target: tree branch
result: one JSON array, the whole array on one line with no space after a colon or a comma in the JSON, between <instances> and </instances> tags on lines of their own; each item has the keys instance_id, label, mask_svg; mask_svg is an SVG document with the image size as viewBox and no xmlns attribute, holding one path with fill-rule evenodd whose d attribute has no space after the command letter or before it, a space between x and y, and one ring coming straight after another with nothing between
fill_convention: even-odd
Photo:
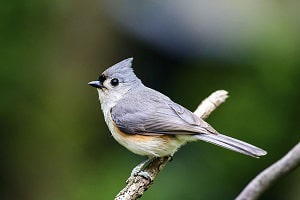
<instances>
[{"instance_id":1,"label":"tree branch","mask_svg":"<svg viewBox=\"0 0 300 200\"><path fill-rule=\"evenodd\" d=\"M237 200L254 200L256 199L273 184L274 184L276 180L289 173L295 169L300 166L300 141L293 149L288 152L285 156L275 163L263 171L253 179L239 195L236 199Z\"/></svg>"},{"instance_id":2,"label":"tree branch","mask_svg":"<svg viewBox=\"0 0 300 200\"><path fill-rule=\"evenodd\" d=\"M130 178L125 182L127 183L126 187L119 192L115 198L115 200L134 200L142 196L145 191L150 188L155 178L164 167L171 158L169 157L165 157L161 158L157 158L150 163L143 171L148 173L151 179L147 179L140 175L135 176ZM207 118L214 110L228 98L228 92L224 90L218 90L213 93L208 97L202 101L194 113L198 116L203 119Z\"/></svg>"}]
</instances>

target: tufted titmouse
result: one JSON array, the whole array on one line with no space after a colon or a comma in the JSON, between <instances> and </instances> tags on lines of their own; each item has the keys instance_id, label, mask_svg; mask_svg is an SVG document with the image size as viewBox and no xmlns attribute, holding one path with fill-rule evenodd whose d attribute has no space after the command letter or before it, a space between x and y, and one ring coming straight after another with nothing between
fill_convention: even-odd
<instances>
[{"instance_id":1,"label":"tufted titmouse","mask_svg":"<svg viewBox=\"0 0 300 200\"><path fill-rule=\"evenodd\" d=\"M201 140L244 154L254 157L264 156L267 152L259 148L245 142L218 133L214 128L187 109L174 102L168 97L159 92L144 86L140 79L134 74L132 67L133 58L129 58L120 62L105 70L99 77L97 81L92 81L88 83L91 86L97 88L101 105L105 120L115 140L132 152L141 155L145 155L151 158L158 157L171 156L183 145L188 142Z\"/></svg>"}]
</instances>

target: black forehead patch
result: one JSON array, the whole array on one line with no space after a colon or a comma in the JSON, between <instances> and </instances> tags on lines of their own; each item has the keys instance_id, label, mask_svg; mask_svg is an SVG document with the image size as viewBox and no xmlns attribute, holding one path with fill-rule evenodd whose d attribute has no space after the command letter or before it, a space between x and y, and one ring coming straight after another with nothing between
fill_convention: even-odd
<instances>
[{"instance_id":1,"label":"black forehead patch","mask_svg":"<svg viewBox=\"0 0 300 200\"><path fill-rule=\"evenodd\" d=\"M103 74L101 74L98 79L98 80L102 85L103 83L106 79L106 76Z\"/></svg>"}]
</instances>

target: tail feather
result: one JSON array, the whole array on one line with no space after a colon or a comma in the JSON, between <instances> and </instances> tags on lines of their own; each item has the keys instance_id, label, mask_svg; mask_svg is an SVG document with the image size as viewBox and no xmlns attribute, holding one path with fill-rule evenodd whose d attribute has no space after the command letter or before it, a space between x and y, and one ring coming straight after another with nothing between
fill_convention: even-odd
<instances>
[{"instance_id":1,"label":"tail feather","mask_svg":"<svg viewBox=\"0 0 300 200\"><path fill-rule=\"evenodd\" d=\"M237 139L233 138L220 134L198 134L200 135L195 135L196 138L200 140L201 140L217 145L225 148L231 150L247 155L257 158L259 158L259 157L267 154L267 152L266 151L255 146Z\"/></svg>"}]
</instances>

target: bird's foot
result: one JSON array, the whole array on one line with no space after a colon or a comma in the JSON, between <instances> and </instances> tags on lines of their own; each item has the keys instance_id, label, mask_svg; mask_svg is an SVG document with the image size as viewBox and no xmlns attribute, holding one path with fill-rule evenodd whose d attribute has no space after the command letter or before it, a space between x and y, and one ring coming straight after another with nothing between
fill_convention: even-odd
<instances>
[{"instance_id":1,"label":"bird's foot","mask_svg":"<svg viewBox=\"0 0 300 200\"><path fill-rule=\"evenodd\" d=\"M151 159L147 159L145 160L139 164L135 167L133 169L131 173L131 177L138 175L138 173L142 171L142 169L144 169L147 165L150 160Z\"/></svg>"},{"instance_id":2,"label":"bird's foot","mask_svg":"<svg viewBox=\"0 0 300 200\"><path fill-rule=\"evenodd\" d=\"M145 160L139 164L133 169L131 173L131 177L140 176L141 176L148 180L151 180L151 178L148 172L142 171L156 158L149 158Z\"/></svg>"},{"instance_id":3,"label":"bird's foot","mask_svg":"<svg viewBox=\"0 0 300 200\"><path fill-rule=\"evenodd\" d=\"M149 181L153 180L152 179L149 173L145 171L141 171L139 172L134 176L140 176L148 180Z\"/></svg>"}]
</instances>

